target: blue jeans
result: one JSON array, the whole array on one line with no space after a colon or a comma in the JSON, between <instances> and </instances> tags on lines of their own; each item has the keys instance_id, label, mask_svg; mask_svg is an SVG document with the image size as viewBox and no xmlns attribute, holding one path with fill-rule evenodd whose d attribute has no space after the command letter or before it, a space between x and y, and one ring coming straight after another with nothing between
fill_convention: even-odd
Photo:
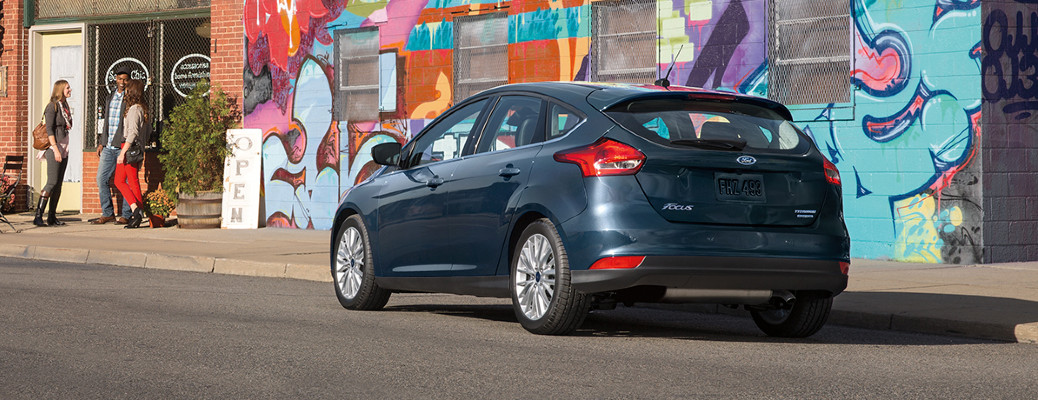
<instances>
[{"instance_id":1,"label":"blue jeans","mask_svg":"<svg viewBox=\"0 0 1038 400\"><path fill-rule=\"evenodd\" d=\"M112 179L114 175L116 164L120 149L105 146L101 153L97 173L97 183L99 191L99 198L102 211L102 216L114 216L114 208L112 202L112 188L109 183ZM122 201L122 216L128 219L131 215L130 207L127 201Z\"/></svg>"}]
</instances>

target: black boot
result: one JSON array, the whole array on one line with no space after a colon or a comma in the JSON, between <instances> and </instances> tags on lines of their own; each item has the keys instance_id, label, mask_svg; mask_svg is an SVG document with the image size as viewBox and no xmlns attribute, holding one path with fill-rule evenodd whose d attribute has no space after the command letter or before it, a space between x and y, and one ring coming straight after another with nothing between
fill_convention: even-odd
<instances>
[{"instance_id":1,"label":"black boot","mask_svg":"<svg viewBox=\"0 0 1038 400\"><path fill-rule=\"evenodd\" d=\"M47 206L48 201L48 197L44 196L41 196L38 201L38 203L36 208L35 217L33 222L35 226L48 226L43 219L43 214L44 210Z\"/></svg>"},{"instance_id":2,"label":"black boot","mask_svg":"<svg viewBox=\"0 0 1038 400\"><path fill-rule=\"evenodd\" d=\"M142 222L143 216L143 211L141 207L136 207L138 208L134 209L131 215L126 226L123 227L126 229L134 229L139 227Z\"/></svg>"},{"instance_id":3,"label":"black boot","mask_svg":"<svg viewBox=\"0 0 1038 400\"><path fill-rule=\"evenodd\" d=\"M66 224L56 218L56 211L57 205L59 201L60 195L60 190L53 190L50 196L50 202L48 212L48 216L46 221L47 225L54 226L62 226Z\"/></svg>"}]
</instances>

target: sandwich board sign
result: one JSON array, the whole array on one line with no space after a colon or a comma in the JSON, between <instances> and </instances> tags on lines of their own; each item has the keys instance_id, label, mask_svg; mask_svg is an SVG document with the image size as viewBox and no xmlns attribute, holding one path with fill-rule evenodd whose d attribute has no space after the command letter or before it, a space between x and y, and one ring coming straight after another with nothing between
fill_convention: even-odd
<instances>
[{"instance_id":1,"label":"sandwich board sign","mask_svg":"<svg viewBox=\"0 0 1038 400\"><path fill-rule=\"evenodd\" d=\"M255 229L259 227L261 171L261 129L230 129L227 133L227 141L230 149L230 153L225 160L223 185L224 191L222 202L222 218L221 227L227 229Z\"/></svg>"}]
</instances>

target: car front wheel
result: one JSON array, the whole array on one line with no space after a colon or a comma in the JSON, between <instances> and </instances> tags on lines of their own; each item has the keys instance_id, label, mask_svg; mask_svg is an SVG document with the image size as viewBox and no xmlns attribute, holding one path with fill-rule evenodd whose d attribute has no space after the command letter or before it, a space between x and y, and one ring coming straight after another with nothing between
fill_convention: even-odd
<instances>
[{"instance_id":1,"label":"car front wheel","mask_svg":"<svg viewBox=\"0 0 1038 400\"><path fill-rule=\"evenodd\" d=\"M546 218L534 222L523 231L511 260L510 284L514 311L521 325L534 334L561 335L571 333L579 327L589 312L590 296L577 292L571 284L571 279L567 256L560 237L553 225Z\"/></svg>"},{"instance_id":2,"label":"car front wheel","mask_svg":"<svg viewBox=\"0 0 1038 400\"><path fill-rule=\"evenodd\" d=\"M827 320L832 306L832 297L826 297L806 295L797 297L791 306L782 308L761 310L751 310L751 315L758 328L769 336L791 338L801 338L811 336L823 327Z\"/></svg>"},{"instance_id":3,"label":"car front wheel","mask_svg":"<svg viewBox=\"0 0 1038 400\"><path fill-rule=\"evenodd\" d=\"M343 307L354 310L374 310L381 309L388 301L391 292L379 287L375 282L371 251L367 232L359 216L353 215L345 220L341 227L334 261L332 267L332 271L337 298Z\"/></svg>"}]
</instances>

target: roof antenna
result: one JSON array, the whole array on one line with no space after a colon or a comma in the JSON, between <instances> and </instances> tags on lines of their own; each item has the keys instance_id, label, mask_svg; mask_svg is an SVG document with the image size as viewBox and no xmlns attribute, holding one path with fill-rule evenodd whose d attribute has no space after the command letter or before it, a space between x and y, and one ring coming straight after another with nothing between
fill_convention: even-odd
<instances>
[{"instance_id":1,"label":"roof antenna","mask_svg":"<svg viewBox=\"0 0 1038 400\"><path fill-rule=\"evenodd\" d=\"M684 43L679 47L678 51L672 60L665 76L656 80L654 83L656 86L660 86L666 88L670 86L669 76L684 46Z\"/></svg>"}]
</instances>

